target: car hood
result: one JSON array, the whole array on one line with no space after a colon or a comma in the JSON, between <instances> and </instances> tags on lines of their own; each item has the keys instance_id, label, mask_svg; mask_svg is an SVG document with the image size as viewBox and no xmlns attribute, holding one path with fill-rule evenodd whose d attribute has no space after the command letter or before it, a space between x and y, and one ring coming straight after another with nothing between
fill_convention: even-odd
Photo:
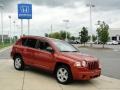
<instances>
[{"instance_id":1,"label":"car hood","mask_svg":"<svg viewBox=\"0 0 120 90\"><path fill-rule=\"evenodd\" d=\"M84 54L85 53L75 52L62 52L62 56L63 55L68 58L78 61L83 61L81 60L90 61L98 61L98 59L97 58L90 55Z\"/></svg>"}]
</instances>

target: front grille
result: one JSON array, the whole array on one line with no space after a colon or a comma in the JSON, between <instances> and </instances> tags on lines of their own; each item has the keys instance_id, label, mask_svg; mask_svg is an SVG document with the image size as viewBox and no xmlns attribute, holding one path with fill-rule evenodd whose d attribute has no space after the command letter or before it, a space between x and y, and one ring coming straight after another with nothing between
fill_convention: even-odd
<instances>
[{"instance_id":1,"label":"front grille","mask_svg":"<svg viewBox=\"0 0 120 90\"><path fill-rule=\"evenodd\" d=\"M99 64L98 61L94 61L92 62L88 62L87 64L87 68L91 70L98 69L99 68Z\"/></svg>"}]
</instances>

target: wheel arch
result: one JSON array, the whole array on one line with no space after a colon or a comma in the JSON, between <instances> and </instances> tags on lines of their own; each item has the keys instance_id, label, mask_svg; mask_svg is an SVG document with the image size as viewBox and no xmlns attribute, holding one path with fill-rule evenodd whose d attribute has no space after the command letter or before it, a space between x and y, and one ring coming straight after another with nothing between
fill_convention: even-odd
<instances>
[{"instance_id":1,"label":"wheel arch","mask_svg":"<svg viewBox=\"0 0 120 90\"><path fill-rule=\"evenodd\" d=\"M55 76L58 82L62 84L67 84L72 82L73 78L72 70L71 69L70 65L65 63L59 62L57 62L55 66L54 73ZM64 82L60 82L57 77L57 70L58 68L56 67L62 66L63 64L65 68L65 66L69 69L68 73L69 71L69 79L68 80Z\"/></svg>"},{"instance_id":2,"label":"wheel arch","mask_svg":"<svg viewBox=\"0 0 120 90\"><path fill-rule=\"evenodd\" d=\"M16 53L13 55L13 59L15 59L16 56L20 56L22 59L22 55L20 53Z\"/></svg>"},{"instance_id":3,"label":"wheel arch","mask_svg":"<svg viewBox=\"0 0 120 90\"><path fill-rule=\"evenodd\" d=\"M64 65L68 67L70 70L72 75L72 71L70 65L62 62L57 62L55 65L53 73L55 73L57 69L57 67Z\"/></svg>"}]
</instances>

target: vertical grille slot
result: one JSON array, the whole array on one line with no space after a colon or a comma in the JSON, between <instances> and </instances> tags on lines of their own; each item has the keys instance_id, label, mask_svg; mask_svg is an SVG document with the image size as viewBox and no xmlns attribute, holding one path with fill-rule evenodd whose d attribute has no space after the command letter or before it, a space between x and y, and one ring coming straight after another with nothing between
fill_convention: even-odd
<instances>
[{"instance_id":1,"label":"vertical grille slot","mask_svg":"<svg viewBox=\"0 0 120 90\"><path fill-rule=\"evenodd\" d=\"M88 64L87 67L88 65L88 69L93 70L98 68L99 66L98 61L92 61L94 62L90 62L86 63Z\"/></svg>"}]
</instances>

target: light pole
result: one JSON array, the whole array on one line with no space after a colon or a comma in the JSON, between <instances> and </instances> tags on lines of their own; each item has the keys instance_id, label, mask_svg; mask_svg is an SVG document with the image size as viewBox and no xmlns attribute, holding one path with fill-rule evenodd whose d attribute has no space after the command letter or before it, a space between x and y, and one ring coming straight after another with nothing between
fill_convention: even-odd
<instances>
[{"instance_id":1,"label":"light pole","mask_svg":"<svg viewBox=\"0 0 120 90\"><path fill-rule=\"evenodd\" d=\"M21 19L21 36L20 37L24 36L23 35L23 19Z\"/></svg>"},{"instance_id":2,"label":"light pole","mask_svg":"<svg viewBox=\"0 0 120 90\"><path fill-rule=\"evenodd\" d=\"M63 20L64 23L65 21L65 25L66 31L68 28L68 26L69 20ZM66 32L66 36L65 41L68 41L67 31Z\"/></svg>"},{"instance_id":3,"label":"light pole","mask_svg":"<svg viewBox=\"0 0 120 90\"><path fill-rule=\"evenodd\" d=\"M28 18L28 35L30 35L30 20Z\"/></svg>"},{"instance_id":4,"label":"light pole","mask_svg":"<svg viewBox=\"0 0 120 90\"><path fill-rule=\"evenodd\" d=\"M96 25L99 26L97 28L100 26L101 22L102 21L98 20ZM97 34L97 44L99 44L99 38Z\"/></svg>"},{"instance_id":5,"label":"light pole","mask_svg":"<svg viewBox=\"0 0 120 90\"><path fill-rule=\"evenodd\" d=\"M1 12L1 24L2 36L2 43L4 46L4 42L3 29L3 9L4 5L2 4L0 4Z\"/></svg>"},{"instance_id":6,"label":"light pole","mask_svg":"<svg viewBox=\"0 0 120 90\"><path fill-rule=\"evenodd\" d=\"M28 35L30 35L30 19L28 19ZM29 4L29 0L25 1Z\"/></svg>"},{"instance_id":7,"label":"light pole","mask_svg":"<svg viewBox=\"0 0 120 90\"><path fill-rule=\"evenodd\" d=\"M53 25L51 23L51 35L53 31Z\"/></svg>"},{"instance_id":8,"label":"light pole","mask_svg":"<svg viewBox=\"0 0 120 90\"><path fill-rule=\"evenodd\" d=\"M86 5L90 8L90 29L91 33L90 34L91 38L90 43L91 41L91 47L93 42L92 37L93 33L92 28L92 7L95 7L95 5L93 5L91 0L90 0L89 4Z\"/></svg>"},{"instance_id":9,"label":"light pole","mask_svg":"<svg viewBox=\"0 0 120 90\"><path fill-rule=\"evenodd\" d=\"M15 35L21 37L21 33L20 29L21 31L21 26L18 24L16 24L16 31L19 33L15 33L18 35Z\"/></svg>"},{"instance_id":10,"label":"light pole","mask_svg":"<svg viewBox=\"0 0 120 90\"><path fill-rule=\"evenodd\" d=\"M17 22L13 21L14 27L13 38L13 40L15 40L14 35L15 37L15 23Z\"/></svg>"},{"instance_id":11,"label":"light pole","mask_svg":"<svg viewBox=\"0 0 120 90\"><path fill-rule=\"evenodd\" d=\"M9 31L10 43L11 45L11 16L8 16L8 17L10 20L10 31Z\"/></svg>"}]
</instances>

